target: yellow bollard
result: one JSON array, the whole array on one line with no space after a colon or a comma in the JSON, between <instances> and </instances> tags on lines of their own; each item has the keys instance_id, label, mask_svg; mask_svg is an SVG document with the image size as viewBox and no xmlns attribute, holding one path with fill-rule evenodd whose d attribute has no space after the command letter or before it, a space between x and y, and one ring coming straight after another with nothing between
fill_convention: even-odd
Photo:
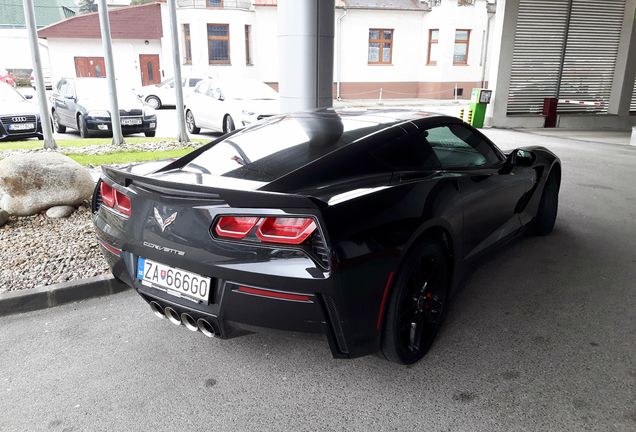
<instances>
[{"instance_id":1,"label":"yellow bollard","mask_svg":"<svg viewBox=\"0 0 636 432\"><path fill-rule=\"evenodd\" d=\"M470 108L468 108L468 115L467 122L468 124L472 124L473 110Z\"/></svg>"},{"instance_id":2,"label":"yellow bollard","mask_svg":"<svg viewBox=\"0 0 636 432\"><path fill-rule=\"evenodd\" d=\"M463 122L464 118L465 110L462 106L462 108L460 108L459 113L459 117Z\"/></svg>"}]
</instances>

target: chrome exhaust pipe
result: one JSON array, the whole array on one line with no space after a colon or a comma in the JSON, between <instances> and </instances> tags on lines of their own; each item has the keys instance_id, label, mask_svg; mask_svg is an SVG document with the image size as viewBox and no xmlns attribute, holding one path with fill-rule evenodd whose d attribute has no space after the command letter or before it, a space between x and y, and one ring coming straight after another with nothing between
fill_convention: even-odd
<instances>
[{"instance_id":1,"label":"chrome exhaust pipe","mask_svg":"<svg viewBox=\"0 0 636 432\"><path fill-rule=\"evenodd\" d=\"M216 336L216 331L212 324L206 320L201 318L202 319L198 319L197 323L199 331L205 335L206 336L212 338Z\"/></svg>"},{"instance_id":2,"label":"chrome exhaust pipe","mask_svg":"<svg viewBox=\"0 0 636 432\"><path fill-rule=\"evenodd\" d=\"M149 304L151 309L155 316L156 316L161 319L167 318L166 317L161 306L156 302L152 300Z\"/></svg>"},{"instance_id":3,"label":"chrome exhaust pipe","mask_svg":"<svg viewBox=\"0 0 636 432\"><path fill-rule=\"evenodd\" d=\"M176 325L181 325L181 320L179 315L175 310L170 307L166 307L163 312L170 322Z\"/></svg>"},{"instance_id":4,"label":"chrome exhaust pipe","mask_svg":"<svg viewBox=\"0 0 636 432\"><path fill-rule=\"evenodd\" d=\"M195 319L190 315L186 313L182 313L184 314L181 314L181 320L186 328L191 331L196 332L198 329L197 323Z\"/></svg>"}]
</instances>

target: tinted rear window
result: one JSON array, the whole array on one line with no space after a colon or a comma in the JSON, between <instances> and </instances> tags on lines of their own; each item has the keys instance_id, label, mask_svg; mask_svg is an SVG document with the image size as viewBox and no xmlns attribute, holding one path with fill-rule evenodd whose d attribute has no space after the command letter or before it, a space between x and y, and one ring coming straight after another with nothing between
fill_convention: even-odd
<instances>
[{"instance_id":1,"label":"tinted rear window","mask_svg":"<svg viewBox=\"0 0 636 432\"><path fill-rule=\"evenodd\" d=\"M308 116L275 118L240 132L218 143L198 156L185 166L184 170L214 175L269 182L276 179L344 146L348 143L377 129L376 124L352 119L341 119L337 117L318 117Z\"/></svg>"}]
</instances>

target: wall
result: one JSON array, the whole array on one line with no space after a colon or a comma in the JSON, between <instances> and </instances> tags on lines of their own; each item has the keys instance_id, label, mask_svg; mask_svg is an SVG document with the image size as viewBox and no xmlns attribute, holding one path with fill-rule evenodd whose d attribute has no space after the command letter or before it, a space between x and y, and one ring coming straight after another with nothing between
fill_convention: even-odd
<instances>
[{"instance_id":1,"label":"wall","mask_svg":"<svg viewBox=\"0 0 636 432\"><path fill-rule=\"evenodd\" d=\"M141 77L139 69L139 54L159 54L161 69L170 60L161 55L161 42L157 40L150 40L147 46L143 40L120 40L114 39L113 46L115 74L118 81L118 87L134 89L141 86ZM74 57L103 57L102 41L98 39L61 39L53 38L48 40L50 54L52 78L54 83L62 77L72 77L76 76Z\"/></svg>"},{"instance_id":2,"label":"wall","mask_svg":"<svg viewBox=\"0 0 636 432\"><path fill-rule=\"evenodd\" d=\"M253 62L257 64L261 63L255 58L256 41L262 42L256 36L253 11L185 8L178 8L177 19L179 31L180 57L182 61L182 74L187 75L199 76L222 77L226 76L254 78L258 77L257 68L246 65L245 42L245 25L252 25L252 41L251 45ZM207 37L207 24L229 24L230 40L230 64L209 64ZM188 65L183 64L184 50L183 24L190 24L192 64ZM170 27L164 27L167 32ZM165 43L169 46L169 40Z\"/></svg>"}]
</instances>

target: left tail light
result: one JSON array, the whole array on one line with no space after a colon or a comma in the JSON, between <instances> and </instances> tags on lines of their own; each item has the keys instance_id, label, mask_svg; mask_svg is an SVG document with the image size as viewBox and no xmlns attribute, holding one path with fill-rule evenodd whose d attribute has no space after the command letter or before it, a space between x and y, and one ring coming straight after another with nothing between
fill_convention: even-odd
<instances>
[{"instance_id":1,"label":"left tail light","mask_svg":"<svg viewBox=\"0 0 636 432\"><path fill-rule=\"evenodd\" d=\"M100 189L101 199L104 206L113 209L126 216L130 216L132 212L132 207L130 198L123 193L115 189L110 185L103 181L100 182Z\"/></svg>"}]
</instances>

